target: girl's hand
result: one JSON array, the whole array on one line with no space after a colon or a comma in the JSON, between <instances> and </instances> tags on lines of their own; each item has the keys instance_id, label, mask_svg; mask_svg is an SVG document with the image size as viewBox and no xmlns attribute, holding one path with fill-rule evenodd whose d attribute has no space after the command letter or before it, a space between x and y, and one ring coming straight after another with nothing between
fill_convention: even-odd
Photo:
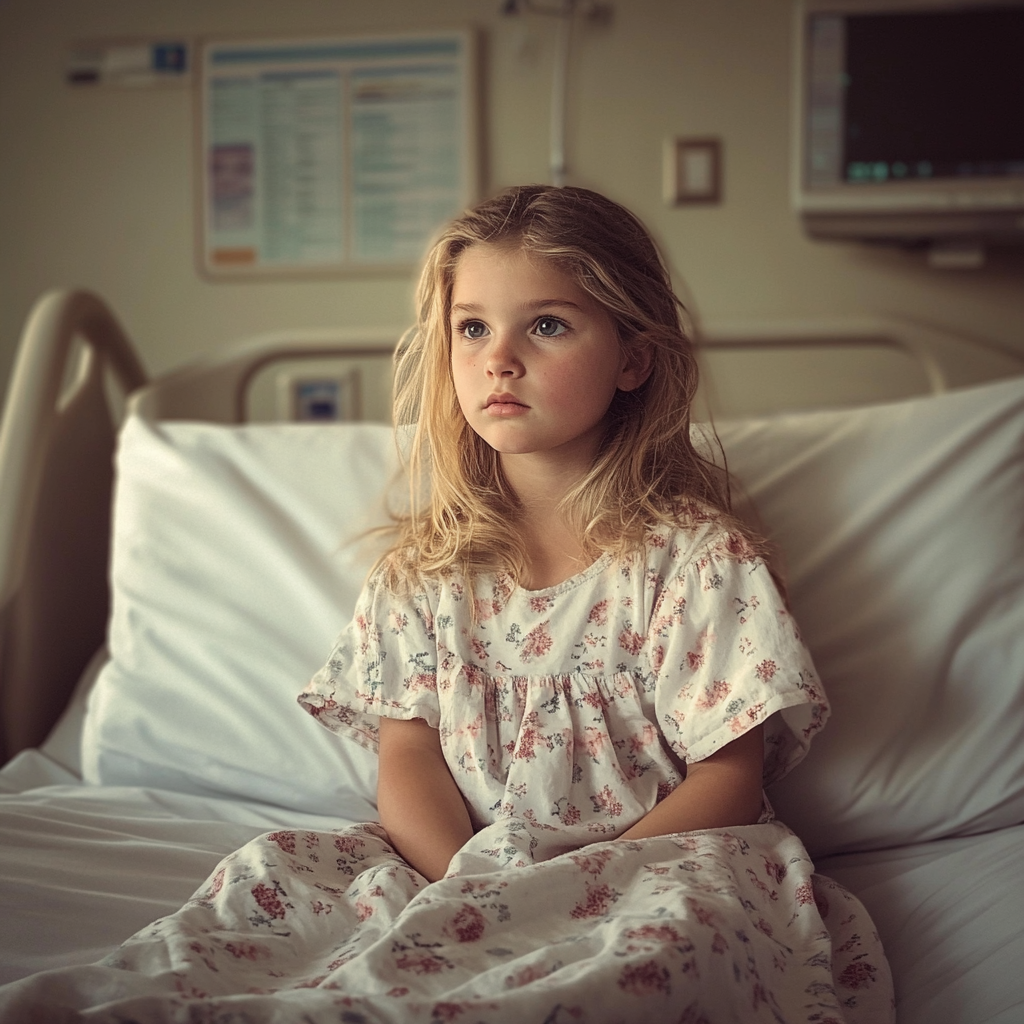
<instances>
[{"instance_id":1,"label":"girl's hand","mask_svg":"<svg viewBox=\"0 0 1024 1024\"><path fill-rule=\"evenodd\" d=\"M762 810L763 728L758 725L705 759L688 765L686 778L674 791L661 801L646 815L620 836L617 840L633 840L680 832L754 824L758 821Z\"/></svg>"},{"instance_id":2,"label":"girl's hand","mask_svg":"<svg viewBox=\"0 0 1024 1024\"><path fill-rule=\"evenodd\" d=\"M443 756L438 732L421 719L400 720L381 717L380 721L378 786L377 795L380 818L391 842L405 860L431 882L444 877L453 856L472 836L473 830L466 805Z\"/></svg>"}]
</instances>

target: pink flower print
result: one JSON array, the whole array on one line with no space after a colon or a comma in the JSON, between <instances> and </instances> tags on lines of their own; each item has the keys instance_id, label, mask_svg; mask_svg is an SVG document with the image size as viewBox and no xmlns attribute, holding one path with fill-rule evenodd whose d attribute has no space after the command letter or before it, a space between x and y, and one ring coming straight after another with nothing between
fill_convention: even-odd
<instances>
[{"instance_id":1,"label":"pink flower print","mask_svg":"<svg viewBox=\"0 0 1024 1024\"><path fill-rule=\"evenodd\" d=\"M649 961L641 964L631 965L624 968L618 981L619 987L631 994L638 996L643 996L653 992L670 993L670 975L668 969L654 961Z\"/></svg>"},{"instance_id":2,"label":"pink flower print","mask_svg":"<svg viewBox=\"0 0 1024 1024\"><path fill-rule=\"evenodd\" d=\"M467 683L470 687L484 687L488 676L476 666L470 665L464 667L464 676Z\"/></svg>"},{"instance_id":3,"label":"pink flower print","mask_svg":"<svg viewBox=\"0 0 1024 1024\"><path fill-rule=\"evenodd\" d=\"M239 943L229 942L224 945L225 950L237 959L246 959L250 961L255 961L262 955L266 955L266 950L262 947L251 943L241 942Z\"/></svg>"},{"instance_id":4,"label":"pink flower print","mask_svg":"<svg viewBox=\"0 0 1024 1024\"><path fill-rule=\"evenodd\" d=\"M527 633L523 640L522 646L520 650L521 661L528 662L535 658L542 657L550 651L553 645L553 639L549 630L549 622L545 620Z\"/></svg>"},{"instance_id":5,"label":"pink flower print","mask_svg":"<svg viewBox=\"0 0 1024 1024\"><path fill-rule=\"evenodd\" d=\"M872 965L864 961L855 961L844 968L839 977L839 982L843 987L853 989L866 988L874 982L877 969Z\"/></svg>"},{"instance_id":6,"label":"pink flower print","mask_svg":"<svg viewBox=\"0 0 1024 1024\"><path fill-rule=\"evenodd\" d=\"M330 904L327 904L320 900L310 902L310 906L316 916L318 916L331 913L333 908Z\"/></svg>"},{"instance_id":7,"label":"pink flower print","mask_svg":"<svg viewBox=\"0 0 1024 1024\"><path fill-rule=\"evenodd\" d=\"M406 970L420 975L435 974L441 971L447 966L443 960L433 957L428 954L405 953L395 961L397 967L401 970Z\"/></svg>"},{"instance_id":8,"label":"pink flower print","mask_svg":"<svg viewBox=\"0 0 1024 1024\"><path fill-rule=\"evenodd\" d=\"M550 609L554 604L554 598L549 595L532 596L529 601L529 605L531 610L537 613L542 613Z\"/></svg>"},{"instance_id":9,"label":"pink flower print","mask_svg":"<svg viewBox=\"0 0 1024 1024\"><path fill-rule=\"evenodd\" d=\"M771 879L777 884L780 884L786 876L787 872L787 866L781 863L771 861L762 855L766 872Z\"/></svg>"},{"instance_id":10,"label":"pink flower print","mask_svg":"<svg viewBox=\"0 0 1024 1024\"><path fill-rule=\"evenodd\" d=\"M655 649L652 654L651 660L653 671L659 672L664 663L665 655L665 649L663 645L659 645Z\"/></svg>"},{"instance_id":11,"label":"pink flower print","mask_svg":"<svg viewBox=\"0 0 1024 1024\"><path fill-rule=\"evenodd\" d=\"M357 900L355 905L357 918L361 923L373 916L374 911L373 906L362 900Z\"/></svg>"},{"instance_id":12,"label":"pink flower print","mask_svg":"<svg viewBox=\"0 0 1024 1024\"><path fill-rule=\"evenodd\" d=\"M596 812L604 812L613 818L620 816L623 812L623 806L609 786L605 785L600 793L591 795L591 800Z\"/></svg>"},{"instance_id":13,"label":"pink flower print","mask_svg":"<svg viewBox=\"0 0 1024 1024\"><path fill-rule=\"evenodd\" d=\"M208 900L214 898L221 890L225 881L226 868L221 867L212 880L210 888L204 898Z\"/></svg>"},{"instance_id":14,"label":"pink flower print","mask_svg":"<svg viewBox=\"0 0 1024 1024\"><path fill-rule=\"evenodd\" d=\"M408 689L412 692L423 690L432 691L436 691L436 675L431 672L420 672L412 675L408 682Z\"/></svg>"},{"instance_id":15,"label":"pink flower print","mask_svg":"<svg viewBox=\"0 0 1024 1024\"><path fill-rule=\"evenodd\" d=\"M341 854L353 854L358 850L362 848L364 844L363 840L355 836L343 835L334 836L334 846Z\"/></svg>"},{"instance_id":16,"label":"pink flower print","mask_svg":"<svg viewBox=\"0 0 1024 1024\"><path fill-rule=\"evenodd\" d=\"M715 927L715 912L709 909L691 897L687 897L686 901L689 908L701 925Z\"/></svg>"},{"instance_id":17,"label":"pink flower print","mask_svg":"<svg viewBox=\"0 0 1024 1024\"><path fill-rule=\"evenodd\" d=\"M596 762L599 758L604 748L607 738L607 734L601 729L594 727L585 727L581 745L585 753Z\"/></svg>"},{"instance_id":18,"label":"pink flower print","mask_svg":"<svg viewBox=\"0 0 1024 1024\"><path fill-rule=\"evenodd\" d=\"M588 616L588 622L600 626L606 625L608 621L608 609L611 603L610 599L606 599L599 602L592 607Z\"/></svg>"},{"instance_id":19,"label":"pink flower print","mask_svg":"<svg viewBox=\"0 0 1024 1024\"><path fill-rule=\"evenodd\" d=\"M640 731L632 736L630 740L630 752L633 754L642 754L659 742L659 735L656 726L646 721Z\"/></svg>"},{"instance_id":20,"label":"pink flower print","mask_svg":"<svg viewBox=\"0 0 1024 1024\"><path fill-rule=\"evenodd\" d=\"M294 854L296 849L296 836L294 832L283 831L271 833L266 836L267 840L274 843L284 852L290 854Z\"/></svg>"},{"instance_id":21,"label":"pink flower print","mask_svg":"<svg viewBox=\"0 0 1024 1024\"><path fill-rule=\"evenodd\" d=\"M712 940L711 951L717 954L722 954L729 948L726 940L720 933L716 932Z\"/></svg>"},{"instance_id":22,"label":"pink flower print","mask_svg":"<svg viewBox=\"0 0 1024 1024\"><path fill-rule=\"evenodd\" d=\"M484 915L477 908L470 904L464 903L461 908L444 927L444 933L462 943L476 942L484 935L486 921Z\"/></svg>"},{"instance_id":23,"label":"pink flower print","mask_svg":"<svg viewBox=\"0 0 1024 1024\"><path fill-rule=\"evenodd\" d=\"M409 988L402 986L396 986L390 989L389 989L386 995L393 998L401 998L409 994Z\"/></svg>"},{"instance_id":24,"label":"pink flower print","mask_svg":"<svg viewBox=\"0 0 1024 1024\"><path fill-rule=\"evenodd\" d=\"M521 987L540 980L548 976L551 972L551 970L542 965L530 965L509 976L505 980L505 984L506 988Z\"/></svg>"},{"instance_id":25,"label":"pink flower print","mask_svg":"<svg viewBox=\"0 0 1024 1024\"><path fill-rule=\"evenodd\" d=\"M469 737L470 740L475 740L481 733L483 729L483 713L480 713L470 722L457 731L457 734Z\"/></svg>"},{"instance_id":26,"label":"pink flower print","mask_svg":"<svg viewBox=\"0 0 1024 1024\"><path fill-rule=\"evenodd\" d=\"M396 635L400 635L406 628L408 624L408 616L395 610L391 610L388 617L390 632Z\"/></svg>"},{"instance_id":27,"label":"pink flower print","mask_svg":"<svg viewBox=\"0 0 1024 1024\"><path fill-rule=\"evenodd\" d=\"M206 955L211 952L198 941L189 942L189 950L199 956L207 968L212 972L218 972L219 970L215 963L212 955Z\"/></svg>"},{"instance_id":28,"label":"pink flower print","mask_svg":"<svg viewBox=\"0 0 1024 1024\"><path fill-rule=\"evenodd\" d=\"M448 1002L436 1003L432 1009L432 1019L438 1021L453 1021L463 1013L467 1007L466 1004Z\"/></svg>"},{"instance_id":29,"label":"pink flower print","mask_svg":"<svg viewBox=\"0 0 1024 1024\"><path fill-rule=\"evenodd\" d=\"M496 601L484 599L477 599L474 603L476 618L477 622L485 622L501 611L500 607Z\"/></svg>"},{"instance_id":30,"label":"pink flower print","mask_svg":"<svg viewBox=\"0 0 1024 1024\"><path fill-rule=\"evenodd\" d=\"M564 812L558 816L564 825L574 825L580 823L582 816L580 810L574 805L568 804Z\"/></svg>"},{"instance_id":31,"label":"pink flower print","mask_svg":"<svg viewBox=\"0 0 1024 1024\"><path fill-rule=\"evenodd\" d=\"M275 919L283 919L286 914L285 906L280 900L275 890L262 883L258 883L251 890L252 895L260 907L268 917Z\"/></svg>"},{"instance_id":32,"label":"pink flower print","mask_svg":"<svg viewBox=\"0 0 1024 1024\"><path fill-rule=\"evenodd\" d=\"M693 650L688 652L686 658L686 665L692 673L702 667L705 661L706 652L710 639L709 631L705 629L699 633Z\"/></svg>"},{"instance_id":33,"label":"pink flower print","mask_svg":"<svg viewBox=\"0 0 1024 1024\"><path fill-rule=\"evenodd\" d=\"M639 654L644 642L644 638L637 632L631 628L626 628L620 634L618 640L620 646L631 655L635 656Z\"/></svg>"},{"instance_id":34,"label":"pink flower print","mask_svg":"<svg viewBox=\"0 0 1024 1024\"><path fill-rule=\"evenodd\" d=\"M712 708L723 700L730 693L731 688L726 680L714 680L711 684L705 688L703 695L697 700L697 707L703 709L708 709Z\"/></svg>"},{"instance_id":35,"label":"pink flower print","mask_svg":"<svg viewBox=\"0 0 1024 1024\"><path fill-rule=\"evenodd\" d=\"M626 932L626 937L632 939L648 939L663 943L680 943L684 941L683 937L670 925L659 925L647 924Z\"/></svg>"},{"instance_id":36,"label":"pink flower print","mask_svg":"<svg viewBox=\"0 0 1024 1024\"><path fill-rule=\"evenodd\" d=\"M535 756L535 745L538 739L538 730L534 728L529 727L521 729L513 755L516 760L532 760Z\"/></svg>"},{"instance_id":37,"label":"pink flower print","mask_svg":"<svg viewBox=\"0 0 1024 1024\"><path fill-rule=\"evenodd\" d=\"M610 851L602 851L594 854L576 855L571 855L570 858L576 865L580 872L588 874L597 875L601 874L605 866L613 855Z\"/></svg>"},{"instance_id":38,"label":"pink flower print","mask_svg":"<svg viewBox=\"0 0 1024 1024\"><path fill-rule=\"evenodd\" d=\"M574 919L602 916L607 913L611 905L622 895L605 883L599 884L592 884L588 882L586 886L586 898L574 907L570 916Z\"/></svg>"},{"instance_id":39,"label":"pink flower print","mask_svg":"<svg viewBox=\"0 0 1024 1024\"><path fill-rule=\"evenodd\" d=\"M755 670L757 677L764 682L768 681L778 672L778 667L774 661L766 659L759 663Z\"/></svg>"},{"instance_id":40,"label":"pink flower print","mask_svg":"<svg viewBox=\"0 0 1024 1024\"><path fill-rule=\"evenodd\" d=\"M506 603L515 589L515 586L509 574L503 573L496 579L492 589L492 593L495 600L495 604L498 610Z\"/></svg>"},{"instance_id":41,"label":"pink flower print","mask_svg":"<svg viewBox=\"0 0 1024 1024\"><path fill-rule=\"evenodd\" d=\"M807 881L797 888L794 894L794 898L799 906L815 903L815 896L811 882Z\"/></svg>"},{"instance_id":42,"label":"pink flower print","mask_svg":"<svg viewBox=\"0 0 1024 1024\"><path fill-rule=\"evenodd\" d=\"M664 549L667 545L667 539L663 534L657 533L652 533L648 538L647 543L651 548L660 549Z\"/></svg>"},{"instance_id":43,"label":"pink flower print","mask_svg":"<svg viewBox=\"0 0 1024 1024\"><path fill-rule=\"evenodd\" d=\"M475 637L471 641L471 647L476 658L482 661L486 660L488 656L488 651L489 643Z\"/></svg>"},{"instance_id":44,"label":"pink flower print","mask_svg":"<svg viewBox=\"0 0 1024 1024\"><path fill-rule=\"evenodd\" d=\"M744 535L737 533L729 533L725 539L724 544L726 551L740 561L744 561L751 560L754 556L755 552L749 541Z\"/></svg>"}]
</instances>

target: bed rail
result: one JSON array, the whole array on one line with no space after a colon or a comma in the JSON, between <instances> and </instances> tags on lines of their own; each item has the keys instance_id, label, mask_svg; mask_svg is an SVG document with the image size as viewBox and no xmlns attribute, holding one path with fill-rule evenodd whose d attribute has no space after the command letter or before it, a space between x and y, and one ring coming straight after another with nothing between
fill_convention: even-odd
<instances>
[{"instance_id":1,"label":"bed rail","mask_svg":"<svg viewBox=\"0 0 1024 1024\"><path fill-rule=\"evenodd\" d=\"M108 307L94 293L61 289L47 293L36 303L24 328L0 423L0 755L3 760L43 739L56 720L87 662L104 641L109 601L107 579L115 426L108 393L111 382L125 395L146 382L146 373L131 343Z\"/></svg>"},{"instance_id":2,"label":"bed rail","mask_svg":"<svg viewBox=\"0 0 1024 1024\"><path fill-rule=\"evenodd\" d=\"M277 363L336 359L343 361L374 359L390 365L400 332L394 329L372 328L368 329L296 330L263 334L193 361L181 369L165 375L132 395L129 404L130 411L152 421L193 419L230 424L241 424L248 421L248 398L252 383L263 370Z\"/></svg>"}]
</instances>

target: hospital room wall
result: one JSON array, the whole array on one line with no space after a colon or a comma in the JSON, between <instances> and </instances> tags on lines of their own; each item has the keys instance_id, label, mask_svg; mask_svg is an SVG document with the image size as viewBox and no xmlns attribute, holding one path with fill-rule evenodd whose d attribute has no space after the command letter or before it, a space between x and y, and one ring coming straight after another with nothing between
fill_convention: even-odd
<instances>
[{"instance_id":1,"label":"hospital room wall","mask_svg":"<svg viewBox=\"0 0 1024 1024\"><path fill-rule=\"evenodd\" d=\"M501 15L499 0L127 0L0 0L0 383L5 382L22 324L34 299L47 288L72 285L94 289L113 304L153 373L252 333L287 327L382 326L402 329L411 314L411 275L214 284L197 273L194 257L193 99L186 88L115 89L64 85L65 48L74 39L104 38L335 34L476 26L482 39L483 191L518 182L547 180L548 107L554 34L551 18ZM599 189L631 206L652 227L687 287L696 312L706 321L880 315L912 318L1024 351L1024 249L993 252L980 271L931 271L920 253L808 241L789 207L791 5L787 0L616 0L609 25L579 25L570 83L569 182ZM661 199L662 141L674 135L721 137L725 156L724 199L716 206L671 208Z\"/></svg>"}]
</instances>

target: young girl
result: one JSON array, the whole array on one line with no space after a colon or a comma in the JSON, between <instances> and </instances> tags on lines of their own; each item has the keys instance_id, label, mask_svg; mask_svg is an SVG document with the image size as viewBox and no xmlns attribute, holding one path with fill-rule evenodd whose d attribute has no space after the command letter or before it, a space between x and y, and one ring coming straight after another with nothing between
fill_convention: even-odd
<instances>
[{"instance_id":1,"label":"young girl","mask_svg":"<svg viewBox=\"0 0 1024 1024\"><path fill-rule=\"evenodd\" d=\"M691 442L689 413L697 378L693 352L664 265L643 226L622 207L590 191L534 186L509 190L455 220L431 249L419 286L419 324L399 355L395 421L410 430L411 512L363 591L353 622L299 701L325 725L379 751L379 823L328 833L289 830L260 838L227 859L186 908L131 940L91 978L122 1019L534 1022L884 1022L892 1020L892 984L873 926L858 900L814 871L800 841L773 817L762 788L792 769L828 716L825 695L754 538L729 512L726 480Z\"/></svg>"}]
</instances>

